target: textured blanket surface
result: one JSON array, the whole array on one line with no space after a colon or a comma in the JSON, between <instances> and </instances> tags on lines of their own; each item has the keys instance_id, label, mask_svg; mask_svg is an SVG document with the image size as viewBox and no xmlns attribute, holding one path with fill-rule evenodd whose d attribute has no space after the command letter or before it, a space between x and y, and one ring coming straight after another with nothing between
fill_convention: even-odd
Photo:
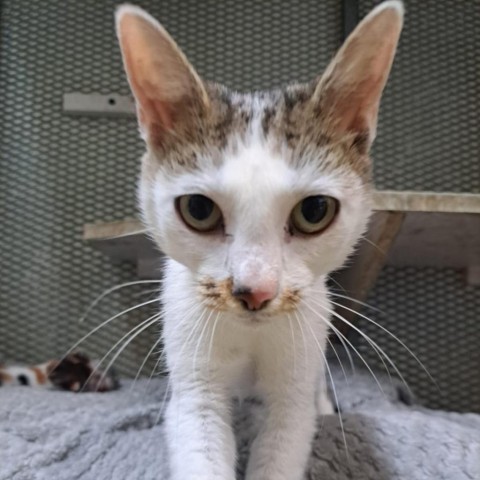
<instances>
[{"instance_id":1,"label":"textured blanket surface","mask_svg":"<svg viewBox=\"0 0 480 480\"><path fill-rule=\"evenodd\" d=\"M68 480L81 479L102 480L106 479L161 480L168 478L167 457L160 414L167 382L157 379L149 382L141 380L131 389L128 381L116 392L78 394L60 391L43 391L22 387L0 388L0 480ZM396 383L383 382L384 396L371 379L359 373L347 383L336 371L337 391L342 412L347 454L342 431L337 414L320 419L306 478L318 480L368 479L373 480L480 480L480 415L430 411L410 403L405 391ZM261 423L264 411L260 402L251 400L236 408L235 422L239 454L238 479L242 479L250 443Z\"/></svg>"}]
</instances>

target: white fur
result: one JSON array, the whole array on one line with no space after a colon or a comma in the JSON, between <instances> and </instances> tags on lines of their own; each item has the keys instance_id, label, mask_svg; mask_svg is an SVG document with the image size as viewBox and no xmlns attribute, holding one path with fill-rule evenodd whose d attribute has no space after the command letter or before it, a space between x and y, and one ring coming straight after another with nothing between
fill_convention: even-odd
<instances>
[{"instance_id":1,"label":"white fur","mask_svg":"<svg viewBox=\"0 0 480 480\"><path fill-rule=\"evenodd\" d=\"M147 222L152 226L155 237L170 258L166 263L165 286L162 299L164 307L164 339L170 375L172 398L167 410L166 419L173 480L233 480L235 476L235 444L231 426L230 405L232 396L261 395L270 411L264 425L252 447L247 476L247 480L299 480L303 475L315 427L317 413L333 413L326 394L324 353L326 349L327 322L330 306L325 285L326 275L343 264L365 227L369 212L368 193L357 176L348 169L319 174L319 159L313 159L300 169L294 169L280 152L275 152L254 130L246 141L227 154L221 167L212 168L207 158L195 172L174 175L161 168L154 179L144 178L139 192ZM274 300L270 307L254 314L238 309L218 312L202 306L197 281L206 277L219 281L227 278L258 288L274 281L280 293L287 289L299 290L304 300L295 312L271 314L269 308L275 309L279 300ZM341 209L335 222L324 234L307 238L289 237L284 228L295 203L312 194L330 194L341 202ZM228 236L200 235L189 230L179 218L174 208L174 198L188 193L202 193L215 201L222 211Z\"/></svg>"}]
</instances>

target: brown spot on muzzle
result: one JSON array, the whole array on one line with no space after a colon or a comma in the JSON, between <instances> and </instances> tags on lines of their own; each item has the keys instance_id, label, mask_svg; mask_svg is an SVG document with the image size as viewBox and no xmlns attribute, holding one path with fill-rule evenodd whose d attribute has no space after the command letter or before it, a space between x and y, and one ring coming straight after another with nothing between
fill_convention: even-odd
<instances>
[{"instance_id":1,"label":"brown spot on muzzle","mask_svg":"<svg viewBox=\"0 0 480 480\"><path fill-rule=\"evenodd\" d=\"M280 302L279 310L287 312L295 310L300 302L301 298L299 290L294 290L286 289L282 294L280 298L281 304Z\"/></svg>"},{"instance_id":2,"label":"brown spot on muzzle","mask_svg":"<svg viewBox=\"0 0 480 480\"><path fill-rule=\"evenodd\" d=\"M219 281L216 281L210 278L199 281L198 289L199 293L203 299L205 299L208 306L214 308L224 310L229 307L233 307L235 301L232 296L232 292L233 282L231 278Z\"/></svg>"},{"instance_id":3,"label":"brown spot on muzzle","mask_svg":"<svg viewBox=\"0 0 480 480\"><path fill-rule=\"evenodd\" d=\"M230 278L220 281L216 281L210 278L199 280L198 291L202 299L206 301L207 306L220 310L238 309L240 302L233 294L233 280ZM265 309L265 313L273 314L292 311L296 309L301 299L300 293L298 289L286 289L275 299L272 300L272 306Z\"/></svg>"}]
</instances>

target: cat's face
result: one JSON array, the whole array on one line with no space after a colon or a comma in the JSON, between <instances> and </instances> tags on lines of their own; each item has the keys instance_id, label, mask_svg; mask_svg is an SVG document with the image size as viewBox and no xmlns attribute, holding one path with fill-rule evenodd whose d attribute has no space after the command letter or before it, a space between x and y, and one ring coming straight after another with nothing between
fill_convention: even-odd
<instances>
[{"instance_id":1,"label":"cat's face","mask_svg":"<svg viewBox=\"0 0 480 480\"><path fill-rule=\"evenodd\" d=\"M212 306L243 311L242 305L231 293L237 288L246 286L254 291L271 292L272 299L264 314L293 309L305 290L321 275L325 275L342 265L365 228L370 211L368 168L356 165L367 162L353 146L342 143L335 145L319 136L319 145L303 139L308 129L308 122L290 127L288 120L291 115L285 104L285 93L260 98L253 96L223 97L234 111L224 139L205 138L206 146L199 147L195 158L189 156L188 148L184 154L186 167L170 166L165 155L150 151L144 156L140 187L140 195L142 210L156 240L164 252L193 271L198 282L198 293ZM290 143L285 140L285 129L296 129L299 139ZM293 110L307 108L297 98L303 98L292 93ZM273 113L268 129L265 119ZM175 155L182 156L181 148L176 148Z\"/></svg>"},{"instance_id":2,"label":"cat's face","mask_svg":"<svg viewBox=\"0 0 480 480\"><path fill-rule=\"evenodd\" d=\"M375 134L379 99L389 72L401 25L399 12L387 10L363 21L344 46L321 79L304 86L296 86L269 93L247 94L230 93L227 89L202 82L169 36L152 18L134 7L124 7L117 15L118 31L130 83L136 98L141 129L147 144L147 151L143 158L139 195L142 212L156 242L167 255L189 268L200 299L212 307L236 312L240 321L263 321L278 313L292 310L317 280L343 265L364 231L370 214L370 162L368 151Z\"/></svg>"}]
</instances>

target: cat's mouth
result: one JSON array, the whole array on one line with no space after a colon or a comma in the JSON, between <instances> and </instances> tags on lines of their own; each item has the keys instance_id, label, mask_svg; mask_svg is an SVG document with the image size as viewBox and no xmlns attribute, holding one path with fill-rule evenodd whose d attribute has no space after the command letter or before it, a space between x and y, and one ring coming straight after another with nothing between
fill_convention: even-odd
<instances>
[{"instance_id":1,"label":"cat's mouth","mask_svg":"<svg viewBox=\"0 0 480 480\"><path fill-rule=\"evenodd\" d=\"M296 310L301 300L300 288L285 288L274 298L270 300L260 309L253 309L243 300L234 294L232 289L233 285L233 281L229 279L218 281L209 278L200 281L198 284L198 291L205 305L218 311L229 312L250 323L257 324L265 322L270 318L281 313L287 313Z\"/></svg>"}]
</instances>

